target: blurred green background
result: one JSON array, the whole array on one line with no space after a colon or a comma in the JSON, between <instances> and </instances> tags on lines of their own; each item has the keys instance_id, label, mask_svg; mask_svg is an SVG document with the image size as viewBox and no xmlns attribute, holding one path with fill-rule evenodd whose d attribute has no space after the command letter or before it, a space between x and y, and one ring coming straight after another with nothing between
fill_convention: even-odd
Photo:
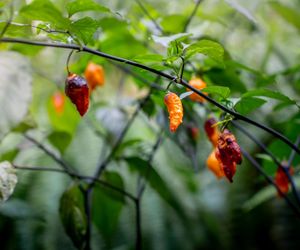
<instances>
[{"instance_id":1,"label":"blurred green background","mask_svg":"<svg viewBox=\"0 0 300 250\"><path fill-rule=\"evenodd\" d=\"M142 229L143 249L300 249L300 240L298 233L300 221L284 201L278 197L275 188L269 185L246 160L238 168L232 185L225 179L218 180L206 167L206 159L213 148L206 137L203 126L208 114L203 107L183 98L185 114L183 126L173 135L168 130L167 114L162 101L165 92L154 89L147 105L138 115L125 137L123 144L108 168L107 174L115 174L119 179L119 186L135 195L139 170L134 171L122 157L137 157L145 160L162 129L164 130L162 142L152 162L156 175L146 189L142 199ZM88 61L94 61L105 68L106 84L92 92L88 114L81 118L70 101L66 99L64 114L60 115L55 112L51 99L56 90L63 91L66 74L66 61L69 51L63 49L35 47L27 45L0 43L0 81L1 112L0 133L0 161L7 160L21 166L60 168L57 164L39 148L24 137L24 132L39 141L82 175L93 175L96 168L109 152L120 132L136 108L137 99L146 96L149 86L104 59L81 52L71 56L70 70L82 75ZM202 0L186 32L192 34L190 42L205 38L219 42L225 49L225 69L202 55L191 60L193 67L187 65L183 76L188 79L195 75L195 68L209 84L229 87L231 91L230 100L235 100L251 89L266 88L279 92L294 100L299 100L300 91L300 1L226 0ZM163 30L163 35L135 0L116 0L112 1L96 1L110 9L112 13L89 11L75 14L71 20L87 17L97 20L96 30L81 29L87 36L87 45L107 53L129 59L148 54L160 54L165 57L168 49L155 41L155 36L168 36L182 32L186 21L194 9L196 1L188 0L139 0ZM65 232L59 214L60 197L73 181L65 174L49 172L17 170L18 184L9 200L0 204L0 235L1 249L76 249ZM135 206L129 199L118 200L105 193L96 191L97 197L93 204L92 249L135 249ZM296 105L287 105L279 99L263 97L267 102L247 116L278 130L294 142L299 134L300 113ZM30 27L11 24L4 36L56 42L68 42L68 34L47 33ZM245 123L241 123L276 155L280 161L288 159L291 152L290 148L270 135ZM24 5L30 6L30 1L15 0L13 4L14 8L13 22L21 24L46 25L41 27L60 30L60 25L49 19L37 23L34 15L24 14ZM252 142L246 136L232 128L240 145L256 157L270 176L274 176L277 166ZM10 15L10 0L0 3L0 31L4 28L6 22ZM156 76L142 70L131 68L133 72L151 82L155 82ZM188 125L200 128L199 137L194 141L187 136ZM67 17L66 5L71 1L51 1L62 14ZM147 61L144 56L142 63L174 73L157 62ZM296 183L300 182L298 175L300 158L296 157L293 163ZM186 91L178 86L172 86L175 92L182 93ZM165 88L169 82L161 79L157 83ZM80 27L73 32L80 37Z\"/></svg>"}]
</instances>

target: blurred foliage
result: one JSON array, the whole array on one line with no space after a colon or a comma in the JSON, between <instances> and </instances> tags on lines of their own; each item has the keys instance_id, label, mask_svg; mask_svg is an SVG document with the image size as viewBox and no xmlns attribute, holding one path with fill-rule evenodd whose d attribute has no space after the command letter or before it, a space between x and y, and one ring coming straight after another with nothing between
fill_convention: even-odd
<instances>
[{"instance_id":1,"label":"blurred foliage","mask_svg":"<svg viewBox=\"0 0 300 250\"><path fill-rule=\"evenodd\" d=\"M108 183L135 195L139 181L144 177L147 184L141 203L143 249L299 249L300 240L297 236L300 223L286 204L246 160L238 167L233 185L224 179L218 181L206 167L206 160L212 149L203 129L204 122L212 114L218 117L223 114L209 103L206 109L186 97L182 100L185 112L184 122L174 135L168 131L168 117L163 104L164 90L170 82L139 68L130 68L84 52L74 53L69 65L72 72L83 75L87 62L92 61L104 66L106 83L91 93L89 112L81 118L71 102L66 97L63 112L57 112L53 103L53 95L58 91L63 91L66 75L66 61L70 51L64 49L36 47L24 44L0 43L0 159L21 166L49 168L60 168L58 164L34 144L23 137L25 133L33 137L81 175L92 176L96 169L109 153L137 106L137 102L147 94L150 82L163 89L151 88L151 95L129 129L101 178ZM296 0L284 1L203 0L185 31L185 25L195 7L195 0L141 0L137 1L63 0L5 0L0 2L0 31L5 30L4 37L85 45L103 52L128 59L171 74L177 79L182 75L188 80L194 76L201 76L207 83L206 91L215 99L249 117L280 131L293 141L299 136L300 58L299 40L300 22L300 2ZM18 184L9 200L0 204L0 232L1 249L74 249L81 246L87 228L81 189L87 184L82 181L75 182L66 175L52 172L17 170ZM97 184L93 190L92 225L92 249L134 249L136 235L136 219L134 203L119 192ZM292 150L279 140L260 130L243 123L245 127L270 149L280 161L288 159ZM252 142L229 125L241 145L257 158L269 176L274 176L277 166ZM165 131L162 141L152 161L148 158L161 130ZM170 90L185 95L188 90L172 83ZM300 156L293 161L298 186ZM188 132L191 127L199 128L199 136L193 139ZM13 21L7 26L10 16Z\"/></svg>"}]
</instances>

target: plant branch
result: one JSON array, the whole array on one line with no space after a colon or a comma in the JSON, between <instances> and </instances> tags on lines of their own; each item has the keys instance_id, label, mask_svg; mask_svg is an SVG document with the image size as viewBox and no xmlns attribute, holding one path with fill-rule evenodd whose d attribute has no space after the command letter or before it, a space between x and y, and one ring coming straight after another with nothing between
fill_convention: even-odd
<instances>
[{"instance_id":1,"label":"plant branch","mask_svg":"<svg viewBox=\"0 0 300 250\"><path fill-rule=\"evenodd\" d=\"M186 31L188 27L195 15L199 7L201 2L203 1L201 0L197 0L197 1L193 10L191 14L187 20L185 24L183 29L183 33L186 32Z\"/></svg>"},{"instance_id":2,"label":"plant branch","mask_svg":"<svg viewBox=\"0 0 300 250\"><path fill-rule=\"evenodd\" d=\"M287 167L291 167L293 161L296 155L295 149L294 151L293 149L288 160ZM296 140L295 145L298 147L300 143L300 136L298 136Z\"/></svg>"},{"instance_id":3,"label":"plant branch","mask_svg":"<svg viewBox=\"0 0 300 250\"><path fill-rule=\"evenodd\" d=\"M135 249L137 250L141 250L142 248L142 238L141 221L141 216L140 201L138 198L135 202L136 218L136 240Z\"/></svg>"},{"instance_id":4,"label":"plant branch","mask_svg":"<svg viewBox=\"0 0 300 250\"><path fill-rule=\"evenodd\" d=\"M5 25L0 34L0 38L2 38L9 27L10 26L13 19L13 14L14 10L13 3L12 1L10 4L10 10L9 19L7 20Z\"/></svg>"},{"instance_id":5,"label":"plant branch","mask_svg":"<svg viewBox=\"0 0 300 250\"><path fill-rule=\"evenodd\" d=\"M64 169L69 175L73 175L74 174L72 168L68 166L68 164L63 161L63 160L58 157L52 152L49 150L42 144L32 137L27 134L23 134L23 135L25 138L33 143L39 148L46 154L50 157Z\"/></svg>"},{"instance_id":6,"label":"plant branch","mask_svg":"<svg viewBox=\"0 0 300 250\"><path fill-rule=\"evenodd\" d=\"M94 175L94 178L97 179L101 176L102 172L104 171L108 164L111 160L118 149L126 134L129 129L140 111L148 100L151 94L151 90L150 90L146 97L145 97L139 102L138 106L128 122L127 123L121 132L110 153L98 167ZM93 184L94 183L91 183L91 187Z\"/></svg>"},{"instance_id":7,"label":"plant branch","mask_svg":"<svg viewBox=\"0 0 300 250\"><path fill-rule=\"evenodd\" d=\"M95 50L85 46L80 46L75 44L53 43L46 42L32 41L22 39L12 38L1 38L0 42L13 43L18 43L31 45L36 46L45 46L58 48L71 49L82 51L103 57L112 60L120 62L134 66L148 71L161 76L172 81L176 78L174 76L147 66L133 61L118 57ZM279 139L285 143L293 149L300 155L300 149L293 144L289 139L277 131L238 113L233 110L226 107L216 101L210 97L204 94L192 86L189 85L186 81L182 79L178 79L177 83L182 85L190 89L217 107L226 112L230 114L235 118L246 122L264 130L268 132Z\"/></svg>"},{"instance_id":8,"label":"plant branch","mask_svg":"<svg viewBox=\"0 0 300 250\"><path fill-rule=\"evenodd\" d=\"M277 192L284 198L288 206L294 211L296 215L300 218L300 213L298 209L289 198L286 194L282 192L280 188L279 188L271 177L267 175L263 169L257 161L246 151L241 147L241 150L243 155L257 170L260 174L264 176L267 181L276 188Z\"/></svg>"},{"instance_id":9,"label":"plant branch","mask_svg":"<svg viewBox=\"0 0 300 250\"><path fill-rule=\"evenodd\" d=\"M71 179L71 177L76 178L80 180L91 180L100 185L104 186L121 194L125 196L133 201L137 200L136 199L133 195L124 190L109 183L99 179L95 179L94 177L89 176L85 176L77 174L71 174L62 169L53 168L41 167L33 167L21 166L13 164L13 167L20 170L37 171L42 171L53 172L62 173L68 175Z\"/></svg>"},{"instance_id":10,"label":"plant branch","mask_svg":"<svg viewBox=\"0 0 300 250\"><path fill-rule=\"evenodd\" d=\"M253 135L244 128L234 121L232 121L233 126L243 133L260 147L270 156L275 164L284 171L285 174L291 184L293 194L296 200L299 207L300 207L300 197L298 192L297 191L295 183L289 171L289 167L284 166L275 156L266 146L266 145L261 142ZM297 139L296 145L298 144L298 140ZM286 165L289 166L291 165Z\"/></svg>"},{"instance_id":11,"label":"plant branch","mask_svg":"<svg viewBox=\"0 0 300 250\"><path fill-rule=\"evenodd\" d=\"M156 21L150 14L146 8L142 3L140 0L135 0L135 1L139 6L147 17L151 20L155 27L162 33L164 33L162 28L161 27Z\"/></svg>"}]
</instances>

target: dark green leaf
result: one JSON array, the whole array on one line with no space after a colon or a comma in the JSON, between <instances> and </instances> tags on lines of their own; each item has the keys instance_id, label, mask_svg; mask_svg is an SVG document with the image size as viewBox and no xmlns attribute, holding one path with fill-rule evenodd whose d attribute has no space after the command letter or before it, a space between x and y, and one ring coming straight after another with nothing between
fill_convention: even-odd
<instances>
[{"instance_id":1,"label":"dark green leaf","mask_svg":"<svg viewBox=\"0 0 300 250\"><path fill-rule=\"evenodd\" d=\"M137 157L129 157L125 158L125 160L128 164L129 167L131 171L133 171L137 172L146 179L152 188L159 194L161 198L171 206L178 214L180 216L183 218L185 217L185 214L181 207L180 203L178 202L177 198L172 191L158 173L149 162ZM151 168L150 170L149 172L149 168Z\"/></svg>"},{"instance_id":2,"label":"dark green leaf","mask_svg":"<svg viewBox=\"0 0 300 250\"><path fill-rule=\"evenodd\" d=\"M83 42L85 44L89 43L92 39L94 34L97 30L99 26L99 23L93 19L89 17L84 17L86 18L83 18L71 23L70 27L70 31L71 33L76 35L76 38Z\"/></svg>"},{"instance_id":3,"label":"dark green leaf","mask_svg":"<svg viewBox=\"0 0 300 250\"><path fill-rule=\"evenodd\" d=\"M70 143L72 138L70 134L62 131L56 131L52 133L48 136L48 139L52 145L56 147L61 153L64 153L65 149L67 148Z\"/></svg>"},{"instance_id":4,"label":"dark green leaf","mask_svg":"<svg viewBox=\"0 0 300 250\"><path fill-rule=\"evenodd\" d=\"M120 194L108 189L98 185L94 188L93 195L93 200L92 215L93 221L104 238L108 243L111 242L113 234L116 230L121 212L124 205L124 202L117 199L115 195L120 196ZM106 177L109 182L110 183L116 186L119 186L122 190L123 186L123 182L121 178L118 174L114 173L110 173ZM115 192L112 196L110 192Z\"/></svg>"},{"instance_id":5,"label":"dark green leaf","mask_svg":"<svg viewBox=\"0 0 300 250\"><path fill-rule=\"evenodd\" d=\"M110 12L109 8L103 6L91 0L75 0L68 3L66 8L70 17L76 13L80 12L89 11L106 12Z\"/></svg>"},{"instance_id":6,"label":"dark green leaf","mask_svg":"<svg viewBox=\"0 0 300 250\"><path fill-rule=\"evenodd\" d=\"M262 99L253 97L245 97L247 98L242 98L236 103L235 108L239 113L243 114L247 114L262 106L266 101Z\"/></svg>"},{"instance_id":7,"label":"dark green leaf","mask_svg":"<svg viewBox=\"0 0 300 250\"><path fill-rule=\"evenodd\" d=\"M103 175L102 179L111 185L120 189L120 190L124 190L124 183L122 177L116 172L110 171L106 171ZM124 195L117 191L113 190L110 188L103 185L101 188L101 189L105 195L109 198L122 203L125 203L125 199Z\"/></svg>"},{"instance_id":8,"label":"dark green leaf","mask_svg":"<svg viewBox=\"0 0 300 250\"><path fill-rule=\"evenodd\" d=\"M9 151L1 154L0 157L0 162L5 161L7 161L12 162L17 155L18 155L19 151L19 149L16 149Z\"/></svg>"},{"instance_id":9,"label":"dark green leaf","mask_svg":"<svg viewBox=\"0 0 300 250\"><path fill-rule=\"evenodd\" d=\"M300 30L300 20L299 15L300 17L300 12L295 9L291 8L276 2L271 2L270 5L283 19L292 25L299 30Z\"/></svg>"},{"instance_id":10,"label":"dark green leaf","mask_svg":"<svg viewBox=\"0 0 300 250\"><path fill-rule=\"evenodd\" d=\"M25 17L31 20L37 20L52 23L56 27L64 29L68 29L68 27L70 23L69 19L65 18L59 10L55 7L51 1L47 0L35 0L30 4L26 5L20 10L20 14Z\"/></svg>"},{"instance_id":11,"label":"dark green leaf","mask_svg":"<svg viewBox=\"0 0 300 250\"><path fill-rule=\"evenodd\" d=\"M279 100L284 102L286 103L293 104L297 103L295 101L291 99L287 96L277 91L275 91L267 89L254 89L256 90L251 90L242 95L243 98L246 97L260 96L267 97L273 99Z\"/></svg>"},{"instance_id":12,"label":"dark green leaf","mask_svg":"<svg viewBox=\"0 0 300 250\"><path fill-rule=\"evenodd\" d=\"M192 44L184 49L185 57L187 60L198 53L203 54L209 57L215 61L222 66L224 65L224 50L222 46L218 43L214 41L208 40L203 39L196 43Z\"/></svg>"},{"instance_id":13,"label":"dark green leaf","mask_svg":"<svg viewBox=\"0 0 300 250\"><path fill-rule=\"evenodd\" d=\"M203 92L205 92L211 94L215 94L219 95L223 98L225 99L229 97L230 93L230 89L228 87L218 86L210 86L208 87L207 87L201 90Z\"/></svg>"},{"instance_id":14,"label":"dark green leaf","mask_svg":"<svg viewBox=\"0 0 300 250\"><path fill-rule=\"evenodd\" d=\"M77 248L82 249L85 243L84 238L86 231L87 223L86 218L84 212L84 200L83 195L78 185L74 184L68 189L64 192L60 200L60 209L59 207L60 217L62 222L65 230L67 234L71 239Z\"/></svg>"}]
</instances>

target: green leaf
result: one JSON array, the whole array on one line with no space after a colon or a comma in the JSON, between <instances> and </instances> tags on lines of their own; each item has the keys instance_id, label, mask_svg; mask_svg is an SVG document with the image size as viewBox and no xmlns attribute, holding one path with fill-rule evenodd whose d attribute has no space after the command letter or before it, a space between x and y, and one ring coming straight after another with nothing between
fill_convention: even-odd
<instances>
[{"instance_id":1,"label":"green leaf","mask_svg":"<svg viewBox=\"0 0 300 250\"><path fill-rule=\"evenodd\" d=\"M112 237L118 225L120 215L122 210L124 206L124 196L106 187L97 185L94 189L93 194L93 200L92 215L93 221L96 226L100 232L104 237L108 244L112 241ZM110 184L120 188L120 189L124 189L123 181L119 174L112 172L105 172L104 179Z\"/></svg>"},{"instance_id":2,"label":"green leaf","mask_svg":"<svg viewBox=\"0 0 300 250\"><path fill-rule=\"evenodd\" d=\"M111 171L107 171L103 174L102 179L103 180L112 185L115 187L119 188L120 190L124 190L124 182L121 176L116 172ZM101 189L106 196L109 197L109 198L122 203L125 203L125 196L119 192L115 191L108 187L102 186Z\"/></svg>"},{"instance_id":3,"label":"green leaf","mask_svg":"<svg viewBox=\"0 0 300 250\"><path fill-rule=\"evenodd\" d=\"M47 0L35 0L30 4L26 5L20 10L20 14L25 17L31 20L37 20L52 23L55 27L63 29L68 29L68 27L70 23L69 19L65 18L59 10L55 7L51 1Z\"/></svg>"},{"instance_id":4,"label":"green leaf","mask_svg":"<svg viewBox=\"0 0 300 250\"><path fill-rule=\"evenodd\" d=\"M64 109L62 113L57 113L54 107L52 100L52 96L48 96L47 107L48 114L50 122L53 127L54 130L58 130L59 131L68 133L71 135L73 135L79 123L81 118L76 109L69 99L70 98L65 99Z\"/></svg>"},{"instance_id":5,"label":"green leaf","mask_svg":"<svg viewBox=\"0 0 300 250\"><path fill-rule=\"evenodd\" d=\"M182 31L186 22L186 17L182 15L176 14L172 14L174 15L165 16L160 23L161 27L163 28L164 32L174 33L178 33Z\"/></svg>"},{"instance_id":6,"label":"green leaf","mask_svg":"<svg viewBox=\"0 0 300 250\"><path fill-rule=\"evenodd\" d=\"M10 162L6 161L0 163L0 202L6 201L12 194L17 183L17 177L15 173L15 170Z\"/></svg>"},{"instance_id":7,"label":"green leaf","mask_svg":"<svg viewBox=\"0 0 300 250\"><path fill-rule=\"evenodd\" d=\"M164 47L168 47L169 43L170 43L174 41L181 42L187 39L187 38L192 35L188 33L178 33L178 34L170 36L161 36L161 37L153 35L152 37L154 42L163 45Z\"/></svg>"},{"instance_id":8,"label":"green leaf","mask_svg":"<svg viewBox=\"0 0 300 250\"><path fill-rule=\"evenodd\" d=\"M23 56L17 53L13 52L0 52L0 111L1 115L0 128L0 138L9 131L21 122L27 114L30 101L32 97L31 89L32 79L31 73L30 62Z\"/></svg>"},{"instance_id":9,"label":"green leaf","mask_svg":"<svg viewBox=\"0 0 300 250\"><path fill-rule=\"evenodd\" d=\"M15 149L4 153L1 153L0 158L0 162L5 161L10 161L10 162L14 160L14 158L18 155L19 151L19 149Z\"/></svg>"},{"instance_id":10,"label":"green leaf","mask_svg":"<svg viewBox=\"0 0 300 250\"><path fill-rule=\"evenodd\" d=\"M300 22L299 15L300 17L300 12L293 8L288 7L276 2L271 2L270 5L283 19L292 25L299 30L300 30Z\"/></svg>"},{"instance_id":11,"label":"green leaf","mask_svg":"<svg viewBox=\"0 0 300 250\"><path fill-rule=\"evenodd\" d=\"M89 17L85 17L74 22L72 22L69 29L71 33L76 35L77 38L85 44L89 43L92 39L94 34L97 30L99 26L99 23L93 19Z\"/></svg>"},{"instance_id":12,"label":"green leaf","mask_svg":"<svg viewBox=\"0 0 300 250\"><path fill-rule=\"evenodd\" d=\"M127 157L123 159L127 162L129 167L131 171L133 171L137 172L146 179L152 188L159 194L161 198L171 206L178 214L181 218L185 218L185 214L181 207L181 206L176 197L168 186L158 173L149 162L137 157ZM150 171L147 169L151 168Z\"/></svg>"},{"instance_id":13,"label":"green leaf","mask_svg":"<svg viewBox=\"0 0 300 250\"><path fill-rule=\"evenodd\" d=\"M225 99L229 97L230 93L230 89L228 87L218 86L211 86L204 88L200 91L205 92L211 94L215 94L219 95L223 98Z\"/></svg>"},{"instance_id":14,"label":"green leaf","mask_svg":"<svg viewBox=\"0 0 300 250\"><path fill-rule=\"evenodd\" d=\"M72 138L70 134L62 131L54 131L56 132L52 132L48 137L48 139L53 146L55 147L63 154L65 150L71 142Z\"/></svg>"},{"instance_id":15,"label":"green leaf","mask_svg":"<svg viewBox=\"0 0 300 250\"><path fill-rule=\"evenodd\" d=\"M266 101L262 99L253 97L245 97L247 98L242 98L236 103L235 108L239 113L243 114L247 114L262 106Z\"/></svg>"},{"instance_id":16,"label":"green leaf","mask_svg":"<svg viewBox=\"0 0 300 250\"><path fill-rule=\"evenodd\" d=\"M256 193L256 194L243 204L243 208L248 212L250 211L259 205L271 199L276 196L277 192L274 186L267 186Z\"/></svg>"},{"instance_id":17,"label":"green leaf","mask_svg":"<svg viewBox=\"0 0 300 250\"><path fill-rule=\"evenodd\" d=\"M224 64L224 48L218 43L214 41L204 39L192 44L184 49L185 57L187 59L188 59L195 55L199 53L207 56L215 61L219 64L223 66Z\"/></svg>"},{"instance_id":18,"label":"green leaf","mask_svg":"<svg viewBox=\"0 0 300 250\"><path fill-rule=\"evenodd\" d=\"M89 11L106 12L110 12L110 9L99 4L91 0L75 0L70 2L69 2L66 7L69 15L70 17L76 13L80 12Z\"/></svg>"},{"instance_id":19,"label":"green leaf","mask_svg":"<svg viewBox=\"0 0 300 250\"><path fill-rule=\"evenodd\" d=\"M247 97L260 96L267 97L273 99L274 99L285 102L286 103L292 104L296 104L296 101L295 101L291 99L287 96L277 91L275 91L267 89L254 89L256 90L251 90L242 95L243 98Z\"/></svg>"},{"instance_id":20,"label":"green leaf","mask_svg":"<svg viewBox=\"0 0 300 250\"><path fill-rule=\"evenodd\" d=\"M87 224L86 217L84 213L84 198L82 193L78 185L79 184L74 184L64 192L60 200L60 208L59 206L60 217L67 235L70 237L74 244L78 249L82 249L85 242L84 237L86 232Z\"/></svg>"}]
</instances>

